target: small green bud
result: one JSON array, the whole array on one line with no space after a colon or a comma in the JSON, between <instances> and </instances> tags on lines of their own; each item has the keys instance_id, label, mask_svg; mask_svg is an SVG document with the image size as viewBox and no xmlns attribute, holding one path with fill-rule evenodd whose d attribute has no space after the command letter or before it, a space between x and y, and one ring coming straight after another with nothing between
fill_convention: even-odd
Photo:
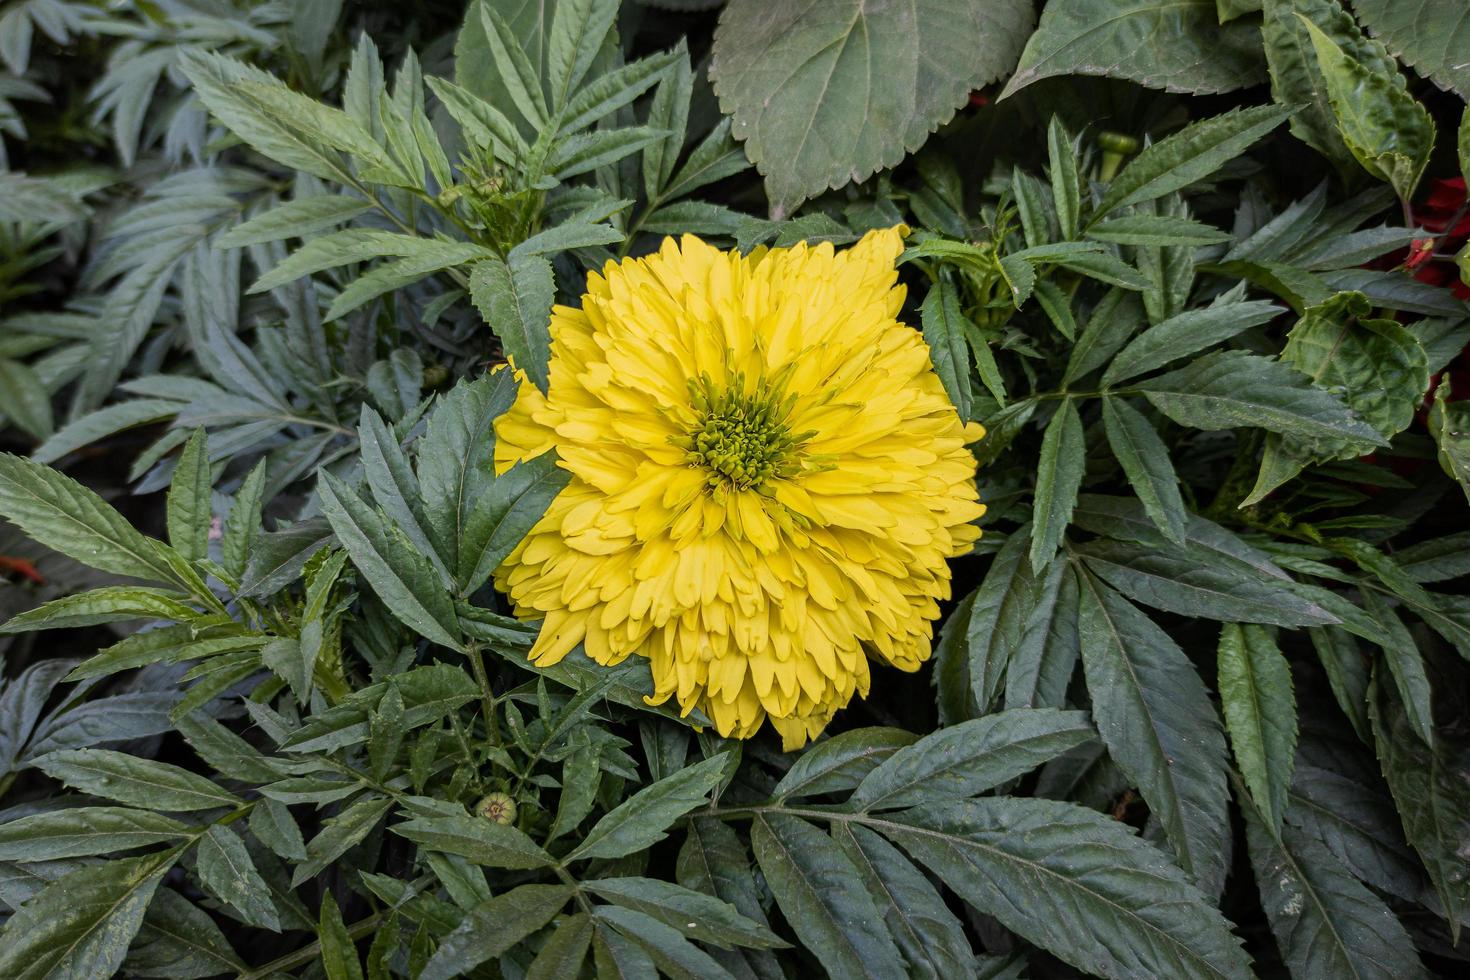
<instances>
[{"instance_id":1,"label":"small green bud","mask_svg":"<svg viewBox=\"0 0 1470 980\"><path fill-rule=\"evenodd\" d=\"M517 804L509 795L503 792L492 792L481 799L476 805L475 810L480 816L502 825L510 825L515 821L518 811Z\"/></svg>"},{"instance_id":2,"label":"small green bud","mask_svg":"<svg viewBox=\"0 0 1470 980\"><path fill-rule=\"evenodd\" d=\"M1105 131L1098 134L1097 141L1100 148L1107 152L1128 155L1138 151L1140 144L1136 138L1128 135L1110 131Z\"/></svg>"}]
</instances>

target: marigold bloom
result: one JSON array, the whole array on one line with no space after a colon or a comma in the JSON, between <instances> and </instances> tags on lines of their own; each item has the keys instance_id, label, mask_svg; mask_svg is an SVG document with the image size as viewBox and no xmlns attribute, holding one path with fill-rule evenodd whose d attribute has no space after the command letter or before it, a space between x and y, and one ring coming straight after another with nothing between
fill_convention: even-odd
<instances>
[{"instance_id":1,"label":"marigold bloom","mask_svg":"<svg viewBox=\"0 0 1470 980\"><path fill-rule=\"evenodd\" d=\"M836 711L870 688L869 657L912 672L928 657L939 601L951 594L947 558L965 553L979 536L975 460L965 446L984 435L979 425L963 425L934 372L921 334L896 320L905 296L893 263L903 247L898 228L870 233L846 252L824 245L723 252L692 236L590 275L582 308L554 307L548 394L522 378L517 402L496 422L498 471L554 448L571 481L495 575L520 617L546 620L530 658L554 664L581 642L592 659L611 666L634 654L650 660L657 704L675 696L684 712L699 707L724 736L749 737L768 715L790 750L818 734Z\"/></svg>"}]
</instances>

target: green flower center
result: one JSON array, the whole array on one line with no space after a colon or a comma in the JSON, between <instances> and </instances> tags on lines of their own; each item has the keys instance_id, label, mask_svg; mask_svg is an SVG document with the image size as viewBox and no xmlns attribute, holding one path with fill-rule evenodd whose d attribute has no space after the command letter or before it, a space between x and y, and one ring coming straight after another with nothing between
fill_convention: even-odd
<instances>
[{"instance_id":1,"label":"green flower center","mask_svg":"<svg viewBox=\"0 0 1470 980\"><path fill-rule=\"evenodd\" d=\"M692 404L698 416L697 422L681 445L686 449L688 464L708 470L708 483L711 488L732 487L739 490L758 488L773 478L791 474L797 469L796 451L803 438L791 433L785 421L793 402L781 399L780 387L762 385L753 393L747 395L743 378L738 375L728 387L718 390L707 376L689 383Z\"/></svg>"}]
</instances>

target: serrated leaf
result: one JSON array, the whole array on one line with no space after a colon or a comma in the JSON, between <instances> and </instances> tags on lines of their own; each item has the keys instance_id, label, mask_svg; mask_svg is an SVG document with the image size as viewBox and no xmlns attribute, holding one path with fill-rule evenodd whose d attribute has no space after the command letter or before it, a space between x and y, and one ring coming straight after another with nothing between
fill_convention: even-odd
<instances>
[{"instance_id":1,"label":"serrated leaf","mask_svg":"<svg viewBox=\"0 0 1470 980\"><path fill-rule=\"evenodd\" d=\"M309 235L344 223L372 208L372 203L358 198L325 194L295 199L281 204L231 228L216 239L215 246L221 248L236 248L293 238L304 238Z\"/></svg>"},{"instance_id":2,"label":"serrated leaf","mask_svg":"<svg viewBox=\"0 0 1470 980\"><path fill-rule=\"evenodd\" d=\"M180 455L171 482L167 498L166 517L170 543L186 561L193 561L207 557L208 541L211 519L211 472L204 429L199 428L191 435Z\"/></svg>"},{"instance_id":3,"label":"serrated leaf","mask_svg":"<svg viewBox=\"0 0 1470 980\"><path fill-rule=\"evenodd\" d=\"M1305 377L1283 363L1235 350L1208 354L1177 370L1135 384L1162 413L1182 425L1209 430L1251 426L1308 439L1359 440L1370 446L1386 444L1375 430L1360 419L1337 397L1313 386Z\"/></svg>"},{"instance_id":4,"label":"serrated leaf","mask_svg":"<svg viewBox=\"0 0 1470 980\"><path fill-rule=\"evenodd\" d=\"M969 419L971 410L970 360L965 338L964 319L957 291L949 277L941 275L931 287L921 307L921 321L925 344L928 346L933 366L961 419Z\"/></svg>"},{"instance_id":5,"label":"serrated leaf","mask_svg":"<svg viewBox=\"0 0 1470 980\"><path fill-rule=\"evenodd\" d=\"M135 940L130 947L122 968L125 974L142 975L166 975L177 980L190 980L246 971L246 966L231 947L229 942L209 915L169 888L160 888L155 891Z\"/></svg>"},{"instance_id":6,"label":"serrated leaf","mask_svg":"<svg viewBox=\"0 0 1470 980\"><path fill-rule=\"evenodd\" d=\"M905 975L901 954L884 925L883 918L855 867L835 841L808 823L789 814L758 814L750 830L755 856L777 902L795 933L809 949L821 950L827 972L846 977L890 978Z\"/></svg>"},{"instance_id":7,"label":"serrated leaf","mask_svg":"<svg viewBox=\"0 0 1470 980\"><path fill-rule=\"evenodd\" d=\"M1143 506L1165 537L1176 543L1182 543L1187 514L1178 486L1179 482L1166 445L1147 418L1124 399L1104 398L1102 405L1102 414L1106 436L1115 456Z\"/></svg>"},{"instance_id":8,"label":"serrated leaf","mask_svg":"<svg viewBox=\"0 0 1470 980\"><path fill-rule=\"evenodd\" d=\"M446 815L430 817L418 817L391 826L391 831L430 849L459 855L479 864L491 867L528 870L553 866L556 861L525 834L512 826L499 824L485 818L466 815Z\"/></svg>"},{"instance_id":9,"label":"serrated leaf","mask_svg":"<svg viewBox=\"0 0 1470 980\"><path fill-rule=\"evenodd\" d=\"M1442 88L1452 90L1464 98L1470 98L1470 67L1463 55L1470 43L1470 16L1451 0L1354 0L1353 8L1364 24L1402 60Z\"/></svg>"},{"instance_id":10,"label":"serrated leaf","mask_svg":"<svg viewBox=\"0 0 1470 980\"><path fill-rule=\"evenodd\" d=\"M156 581L177 581L176 570L161 551L158 543L138 533L128 521L92 491L73 480L42 465L8 454L0 454L0 516L7 518L37 542L102 571Z\"/></svg>"},{"instance_id":11,"label":"serrated leaf","mask_svg":"<svg viewBox=\"0 0 1470 980\"><path fill-rule=\"evenodd\" d=\"M495 479L477 502L462 530L457 577L460 595L467 596L478 590L542 517L551 503L568 483L571 473L561 467L555 452L548 452L536 458L519 463Z\"/></svg>"},{"instance_id":12,"label":"serrated leaf","mask_svg":"<svg viewBox=\"0 0 1470 980\"><path fill-rule=\"evenodd\" d=\"M1227 729L1241 776L1272 835L1279 836L1293 770L1297 737L1297 711L1289 666L1270 632L1260 626L1227 624L1222 629L1218 650L1218 687Z\"/></svg>"},{"instance_id":13,"label":"serrated leaf","mask_svg":"<svg viewBox=\"0 0 1470 980\"><path fill-rule=\"evenodd\" d=\"M1083 429L1076 405L1072 398L1065 398L1049 423L1044 434L1037 468L1036 485L1032 517L1032 532L1028 555L1031 567L1038 570L1043 569L1053 558L1070 521L1085 470L1086 454Z\"/></svg>"},{"instance_id":14,"label":"serrated leaf","mask_svg":"<svg viewBox=\"0 0 1470 980\"><path fill-rule=\"evenodd\" d=\"M1223 342L1247 329L1267 322L1283 311L1282 307L1270 302L1249 301L1217 304L1180 313L1155 325L1133 339L1113 358L1102 376L1103 386L1111 386L1156 369L1178 359Z\"/></svg>"},{"instance_id":15,"label":"serrated leaf","mask_svg":"<svg viewBox=\"0 0 1470 980\"><path fill-rule=\"evenodd\" d=\"M614 858L643 850L665 837L667 828L678 818L706 800L709 793L722 779L729 760L724 753L688 767L641 790L621 803L596 823L583 840L564 860L586 859L595 857Z\"/></svg>"},{"instance_id":16,"label":"serrated leaf","mask_svg":"<svg viewBox=\"0 0 1470 980\"><path fill-rule=\"evenodd\" d=\"M141 587L111 586L71 595L56 599L12 617L0 626L0 634L10 634L43 629L62 629L137 619L155 619L185 622L204 619L196 610L180 601L184 597L170 590Z\"/></svg>"},{"instance_id":17,"label":"serrated leaf","mask_svg":"<svg viewBox=\"0 0 1470 980\"><path fill-rule=\"evenodd\" d=\"M1163 197L1209 175L1243 152L1290 116L1292 109L1278 106L1258 106L1235 110L1193 123L1145 149L1121 170L1094 211L1094 222L1128 205ZM1137 0L1122 0L1131 4Z\"/></svg>"},{"instance_id":18,"label":"serrated leaf","mask_svg":"<svg viewBox=\"0 0 1470 980\"><path fill-rule=\"evenodd\" d=\"M460 649L459 626L451 598L427 558L415 550L406 536L386 520L380 511L370 508L342 481L326 471L321 471L318 488L323 511L340 541L352 558L355 566L400 621L435 643L453 649Z\"/></svg>"},{"instance_id":19,"label":"serrated leaf","mask_svg":"<svg viewBox=\"0 0 1470 980\"><path fill-rule=\"evenodd\" d=\"M974 955L963 928L929 880L895 848L875 832L859 825L838 823L832 827L832 835L852 863L876 904L910 969L909 975L940 980L972 974Z\"/></svg>"},{"instance_id":20,"label":"serrated leaf","mask_svg":"<svg viewBox=\"0 0 1470 980\"><path fill-rule=\"evenodd\" d=\"M726 948L737 946L771 948L788 945L762 923L746 918L733 905L683 886L646 877L626 876L584 882L582 887L608 902L643 913L675 929L688 938Z\"/></svg>"},{"instance_id":21,"label":"serrated leaf","mask_svg":"<svg viewBox=\"0 0 1470 980\"><path fill-rule=\"evenodd\" d=\"M722 109L733 117L733 133L765 177L774 219L787 216L802 200L896 164L963 104L971 91L1011 69L1032 23L1032 5L1014 0L999 0L980 6L961 0L925 0L919 3L870 7L856 0L843 0L811 6L774 6L761 0L732 0L723 10L715 39L711 72Z\"/></svg>"},{"instance_id":22,"label":"serrated leaf","mask_svg":"<svg viewBox=\"0 0 1470 980\"><path fill-rule=\"evenodd\" d=\"M868 823L931 870L970 905L997 918L1003 926L1089 974L1122 979L1142 976L1245 978L1251 976L1249 961L1214 905L1150 844L1138 838L1124 824L1079 806L1047 800L999 797L931 804Z\"/></svg>"},{"instance_id":23,"label":"serrated leaf","mask_svg":"<svg viewBox=\"0 0 1470 980\"><path fill-rule=\"evenodd\" d=\"M333 893L329 890L323 894L317 931L321 965L327 980L363 980L363 972L354 941L347 928Z\"/></svg>"},{"instance_id":24,"label":"serrated leaf","mask_svg":"<svg viewBox=\"0 0 1470 980\"><path fill-rule=\"evenodd\" d=\"M235 908L250 925L274 931L280 931L280 920L266 883L260 875L243 843L235 833L216 824L209 828L198 844L196 855L199 879L211 894Z\"/></svg>"},{"instance_id":25,"label":"serrated leaf","mask_svg":"<svg viewBox=\"0 0 1470 980\"><path fill-rule=\"evenodd\" d=\"M898 728L871 727L850 730L816 743L801 753L773 790L772 795L778 799L816 795L853 789L876 767L895 752L917 740L918 736Z\"/></svg>"},{"instance_id":26,"label":"serrated leaf","mask_svg":"<svg viewBox=\"0 0 1470 980\"><path fill-rule=\"evenodd\" d=\"M486 961L500 956L551 921L572 896L572 889L565 885L527 884L519 886L481 903L469 911L461 923L442 940L419 976L419 980L446 980L463 975Z\"/></svg>"},{"instance_id":27,"label":"serrated leaf","mask_svg":"<svg viewBox=\"0 0 1470 980\"><path fill-rule=\"evenodd\" d=\"M1203 94L1228 91L1257 83L1262 77L1258 40L1250 24L1220 25L1213 0L1178 0L1166 6L1144 0L1052 0L1045 7L1035 33L1029 39L1017 69L1000 97L1005 98L1036 81L1053 76L1079 74L1131 79L1147 87Z\"/></svg>"},{"instance_id":28,"label":"serrated leaf","mask_svg":"<svg viewBox=\"0 0 1470 980\"><path fill-rule=\"evenodd\" d=\"M1092 224L1087 231L1088 237L1117 244L1154 246L1201 246L1230 241L1230 235L1211 226L1188 218L1164 215L1134 214L1103 220Z\"/></svg>"},{"instance_id":29,"label":"serrated leaf","mask_svg":"<svg viewBox=\"0 0 1470 980\"><path fill-rule=\"evenodd\" d=\"M292 888L298 887L327 868L375 829L394 805L392 798L368 794L358 799L334 816L325 821L320 832L306 844L306 859L295 867L291 880Z\"/></svg>"},{"instance_id":30,"label":"serrated leaf","mask_svg":"<svg viewBox=\"0 0 1470 980\"><path fill-rule=\"evenodd\" d=\"M1228 832L1226 786L1226 743L1213 706L1194 666L1169 636L1135 607L1089 574L1081 575L1080 617L1081 653L1097 729L1116 764L1140 790L1152 813L1161 823L1180 864L1207 894L1217 895L1224 882Z\"/></svg>"},{"instance_id":31,"label":"serrated leaf","mask_svg":"<svg viewBox=\"0 0 1470 980\"><path fill-rule=\"evenodd\" d=\"M1436 127L1427 111L1406 90L1393 69L1383 70L1368 66L1349 54L1315 24L1298 14L1307 30L1339 132L1351 153L1367 172L1389 183L1403 200L1411 197L1432 153Z\"/></svg>"},{"instance_id":32,"label":"serrated leaf","mask_svg":"<svg viewBox=\"0 0 1470 980\"><path fill-rule=\"evenodd\" d=\"M57 860L67 858L109 854L161 843L180 842L191 835L191 828L169 817L147 811L119 807L75 807L29 815L0 824L0 860L24 862Z\"/></svg>"},{"instance_id":33,"label":"serrated leaf","mask_svg":"<svg viewBox=\"0 0 1470 980\"><path fill-rule=\"evenodd\" d=\"M173 765L103 749L76 749L51 752L36 761L36 766L51 776L83 792L137 806L176 811L189 811L240 806L243 801L206 778Z\"/></svg>"},{"instance_id":34,"label":"serrated leaf","mask_svg":"<svg viewBox=\"0 0 1470 980\"><path fill-rule=\"evenodd\" d=\"M849 805L865 811L893 809L953 798L965 798L979 794L1023 774L1095 736L1084 712L1021 708L991 714L937 731L897 751L874 769L850 796Z\"/></svg>"},{"instance_id":35,"label":"serrated leaf","mask_svg":"<svg viewBox=\"0 0 1470 980\"><path fill-rule=\"evenodd\" d=\"M1470 903L1470 875L1466 875L1463 849L1470 836L1470 785L1465 776L1465 753L1463 745L1443 733L1429 746L1413 731L1409 716L1397 699L1377 681L1369 689L1369 712L1379 758L1409 842L1421 858L1446 911L1452 938L1458 939L1461 921Z\"/></svg>"},{"instance_id":36,"label":"serrated leaf","mask_svg":"<svg viewBox=\"0 0 1470 980\"><path fill-rule=\"evenodd\" d=\"M1322 846L1288 823L1278 840L1248 803L1244 809L1251 861L1268 920L1293 977L1414 978L1427 976L1404 929L1381 900L1350 876Z\"/></svg>"}]
</instances>

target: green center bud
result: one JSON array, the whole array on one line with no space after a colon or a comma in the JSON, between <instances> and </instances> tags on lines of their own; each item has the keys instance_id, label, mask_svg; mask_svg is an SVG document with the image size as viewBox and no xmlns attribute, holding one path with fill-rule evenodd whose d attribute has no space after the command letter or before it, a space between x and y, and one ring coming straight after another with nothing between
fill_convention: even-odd
<instances>
[{"instance_id":1,"label":"green center bud","mask_svg":"<svg viewBox=\"0 0 1470 980\"><path fill-rule=\"evenodd\" d=\"M508 794L501 792L492 792L481 799L476 805L475 810L480 816L502 825L510 825L515 821L518 811L517 804Z\"/></svg>"}]
</instances>

